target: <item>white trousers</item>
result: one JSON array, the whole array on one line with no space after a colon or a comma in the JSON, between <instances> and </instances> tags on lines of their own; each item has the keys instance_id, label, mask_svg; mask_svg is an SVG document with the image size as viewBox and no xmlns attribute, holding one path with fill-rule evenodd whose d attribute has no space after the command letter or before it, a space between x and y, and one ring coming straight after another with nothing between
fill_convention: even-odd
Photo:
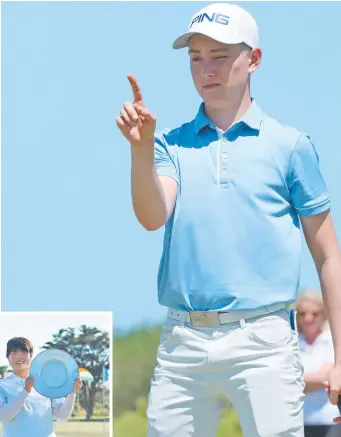
<instances>
[{"instance_id":1,"label":"white trousers","mask_svg":"<svg viewBox=\"0 0 341 437\"><path fill-rule=\"evenodd\" d=\"M222 411L230 402L238 415L244 437L304 437L303 419L304 387L302 366L300 361L297 333L291 329L287 310L281 310L273 313L248 319L242 328L239 322L222 325L218 328L195 328L168 318L162 330L160 345L157 354L157 363L152 381L147 412L148 418L148 437L215 437Z\"/></svg>"}]
</instances>

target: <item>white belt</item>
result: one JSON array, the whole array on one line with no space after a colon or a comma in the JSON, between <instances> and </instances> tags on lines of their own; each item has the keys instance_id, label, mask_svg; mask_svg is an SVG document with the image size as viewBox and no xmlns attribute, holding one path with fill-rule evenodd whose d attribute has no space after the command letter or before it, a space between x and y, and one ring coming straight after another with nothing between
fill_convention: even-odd
<instances>
[{"instance_id":1,"label":"white belt","mask_svg":"<svg viewBox=\"0 0 341 437\"><path fill-rule=\"evenodd\" d=\"M209 311L187 311L177 310L170 308L168 310L168 318L184 323L188 323L193 327L210 327L214 328L224 324L236 322L240 322L241 326L245 325L245 320L274 312L284 309L288 310L290 306L286 303L279 303L268 306L251 310L238 310L229 312Z\"/></svg>"}]
</instances>

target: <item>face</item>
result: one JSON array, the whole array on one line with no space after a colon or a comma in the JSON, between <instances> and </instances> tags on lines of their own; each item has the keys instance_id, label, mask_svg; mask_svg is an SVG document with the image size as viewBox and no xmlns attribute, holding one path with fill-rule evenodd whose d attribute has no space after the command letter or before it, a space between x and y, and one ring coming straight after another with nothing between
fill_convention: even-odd
<instances>
[{"instance_id":1,"label":"face","mask_svg":"<svg viewBox=\"0 0 341 437\"><path fill-rule=\"evenodd\" d=\"M309 336L317 336L322 330L325 319L324 313L323 309L320 304L312 301L303 299L300 304L299 308L297 312L297 320L299 328L304 335Z\"/></svg>"},{"instance_id":2,"label":"face","mask_svg":"<svg viewBox=\"0 0 341 437\"><path fill-rule=\"evenodd\" d=\"M29 369L31 364L32 359L31 355L27 352L19 350L10 353L8 358L10 366L11 366L14 372L14 373L19 374Z\"/></svg>"},{"instance_id":3,"label":"face","mask_svg":"<svg viewBox=\"0 0 341 437\"><path fill-rule=\"evenodd\" d=\"M261 58L261 49L252 49L243 44L224 44L216 41L204 35L197 34L189 39L189 51L191 71L195 86L199 94L205 102L205 104L213 108L221 108L229 104L236 99L240 100L244 93L249 83L249 76L258 68Z\"/></svg>"}]
</instances>

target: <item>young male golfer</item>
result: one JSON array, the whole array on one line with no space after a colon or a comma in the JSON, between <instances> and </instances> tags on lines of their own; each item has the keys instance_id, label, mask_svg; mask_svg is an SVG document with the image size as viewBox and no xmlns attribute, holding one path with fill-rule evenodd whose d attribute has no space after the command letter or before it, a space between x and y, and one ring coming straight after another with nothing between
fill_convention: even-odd
<instances>
[{"instance_id":1,"label":"young male golfer","mask_svg":"<svg viewBox=\"0 0 341 437\"><path fill-rule=\"evenodd\" d=\"M341 388L341 257L330 213L330 202L319 166L318 155L310 138L292 127L282 124L263 112L250 95L250 78L260 65L262 54L255 20L241 7L220 2L201 9L191 19L188 32L180 36L172 45L176 49L188 47L193 82L203 101L194 119L174 129L155 136L156 117L146 106L135 78L128 76L135 101L125 103L116 123L132 147L132 200L137 219L147 230L155 230L166 224L163 251L158 278L159 303L168 308L168 317L162 333L148 407L149 437L215 437L225 399L229 400L237 411L245 437L302 437L304 388L297 338L289 323L288 305L295 300L299 281L301 249L301 225L317 268L329 317L335 349L335 365L329 374L330 400L335 404Z\"/></svg>"}]
</instances>

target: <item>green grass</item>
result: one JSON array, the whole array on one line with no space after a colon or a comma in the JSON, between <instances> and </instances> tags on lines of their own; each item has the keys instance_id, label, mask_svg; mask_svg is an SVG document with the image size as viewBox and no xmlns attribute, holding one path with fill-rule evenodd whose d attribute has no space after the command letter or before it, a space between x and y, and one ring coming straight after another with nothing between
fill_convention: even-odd
<instances>
[{"instance_id":1,"label":"green grass","mask_svg":"<svg viewBox=\"0 0 341 437\"><path fill-rule=\"evenodd\" d=\"M86 422L82 421L80 422L72 421L65 424L56 423L55 428L57 437L104 437L109 437L110 434L109 429L109 424L107 421L103 426L103 423L95 422ZM0 431L2 429L0 423ZM0 434L2 437L2 431Z\"/></svg>"}]
</instances>

